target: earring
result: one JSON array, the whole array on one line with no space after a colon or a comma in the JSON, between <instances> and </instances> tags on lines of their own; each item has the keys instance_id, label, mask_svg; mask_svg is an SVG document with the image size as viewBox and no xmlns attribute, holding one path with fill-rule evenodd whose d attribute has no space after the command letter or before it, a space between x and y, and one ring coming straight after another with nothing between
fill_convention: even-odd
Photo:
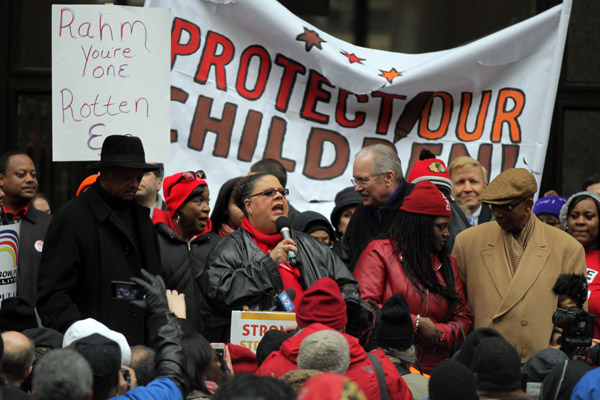
<instances>
[{"instance_id":1,"label":"earring","mask_svg":"<svg viewBox=\"0 0 600 400\"><path fill-rule=\"evenodd\" d=\"M247 210L248 215L252 215L252 214L251 210Z\"/></svg>"},{"instance_id":2,"label":"earring","mask_svg":"<svg viewBox=\"0 0 600 400\"><path fill-rule=\"evenodd\" d=\"M178 223L179 225L180 221L180 214L178 214L176 219L176 223Z\"/></svg>"}]
</instances>

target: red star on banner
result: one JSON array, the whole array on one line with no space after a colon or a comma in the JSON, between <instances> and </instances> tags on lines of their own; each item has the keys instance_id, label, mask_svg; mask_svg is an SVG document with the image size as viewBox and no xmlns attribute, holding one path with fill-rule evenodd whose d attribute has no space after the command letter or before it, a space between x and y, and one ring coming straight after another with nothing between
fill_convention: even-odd
<instances>
[{"instance_id":1,"label":"red star on banner","mask_svg":"<svg viewBox=\"0 0 600 400\"><path fill-rule=\"evenodd\" d=\"M402 76L402 73L395 70L395 68L393 68L389 71L385 71L380 69L381 74L377 76L385 77L384 78L390 83L392 83L393 79L397 77Z\"/></svg>"},{"instance_id":2,"label":"red star on banner","mask_svg":"<svg viewBox=\"0 0 600 400\"><path fill-rule=\"evenodd\" d=\"M309 30L308 28L304 27L304 33L299 34L296 38L297 41L301 41L305 42L305 49L308 53L312 48L312 47L316 47L320 50L322 50L321 42L322 43L327 41L323 40L316 31Z\"/></svg>"},{"instance_id":3,"label":"red star on banner","mask_svg":"<svg viewBox=\"0 0 600 400\"><path fill-rule=\"evenodd\" d=\"M355 63L364 64L361 62L366 60L367 59L360 58L353 53L351 54L345 51L341 51L340 53L347 57L349 61L351 64Z\"/></svg>"}]
</instances>

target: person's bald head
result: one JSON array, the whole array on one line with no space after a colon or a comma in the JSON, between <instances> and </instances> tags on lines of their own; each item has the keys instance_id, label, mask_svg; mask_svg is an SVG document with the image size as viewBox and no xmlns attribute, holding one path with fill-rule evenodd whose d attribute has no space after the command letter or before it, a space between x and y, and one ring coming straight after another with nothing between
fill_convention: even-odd
<instances>
[{"instance_id":1,"label":"person's bald head","mask_svg":"<svg viewBox=\"0 0 600 400\"><path fill-rule=\"evenodd\" d=\"M32 365L35 357L34 350L34 344L28 337L19 332L13 331L8 331L1 334L4 345L4 352L1 365L0 375L9 382L18 387L28 377L32 370Z\"/></svg>"}]
</instances>

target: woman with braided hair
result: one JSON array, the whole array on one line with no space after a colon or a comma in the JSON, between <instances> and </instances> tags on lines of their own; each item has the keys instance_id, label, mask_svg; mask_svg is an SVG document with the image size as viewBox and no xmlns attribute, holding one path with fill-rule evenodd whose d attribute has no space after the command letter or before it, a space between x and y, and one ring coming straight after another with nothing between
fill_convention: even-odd
<instances>
[{"instance_id":1,"label":"woman with braided hair","mask_svg":"<svg viewBox=\"0 0 600 400\"><path fill-rule=\"evenodd\" d=\"M417 356L423 371L430 374L434 367L448 357L461 345L464 338L471 328L473 315L466 301L455 259L449 255L446 248L451 212L450 204L445 196L430 181L422 181L417 184L410 195L406 197L394 222L382 239L376 239L369 243L360 258L354 273L361 289L362 297L366 300L371 300L381 305L393 295L401 293L408 303L412 317Z\"/></svg>"}]
</instances>

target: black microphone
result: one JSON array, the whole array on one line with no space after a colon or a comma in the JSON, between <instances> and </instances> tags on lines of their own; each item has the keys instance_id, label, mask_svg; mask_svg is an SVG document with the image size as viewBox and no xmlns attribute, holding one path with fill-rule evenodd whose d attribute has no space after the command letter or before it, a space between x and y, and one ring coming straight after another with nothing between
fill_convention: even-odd
<instances>
[{"instance_id":1,"label":"black microphone","mask_svg":"<svg viewBox=\"0 0 600 400\"><path fill-rule=\"evenodd\" d=\"M291 229L290 231L291 224L289 219L285 216L280 216L276 221L276 228L282 235L284 239L291 239ZM289 261L291 265L296 266L296 254L291 250L287 252Z\"/></svg>"},{"instance_id":2,"label":"black microphone","mask_svg":"<svg viewBox=\"0 0 600 400\"><path fill-rule=\"evenodd\" d=\"M275 304L267 309L267 311L274 311L278 310L289 311L290 306L293 310L293 305L288 304L287 307L282 301L282 294L285 299L286 294L289 299L290 303L295 300L296 294L295 289L289 288L280 294L275 297Z\"/></svg>"}]
</instances>

